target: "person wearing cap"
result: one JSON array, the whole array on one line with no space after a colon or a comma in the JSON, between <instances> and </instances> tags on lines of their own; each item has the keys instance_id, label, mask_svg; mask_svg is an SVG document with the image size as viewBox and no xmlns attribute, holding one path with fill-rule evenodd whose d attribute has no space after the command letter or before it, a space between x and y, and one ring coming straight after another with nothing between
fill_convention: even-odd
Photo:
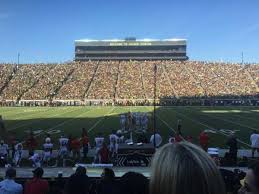
<instances>
[{"instance_id":1,"label":"person wearing cap","mask_svg":"<svg viewBox=\"0 0 259 194\"><path fill-rule=\"evenodd\" d=\"M26 182L24 191L25 190L24 194L47 194L49 190L49 185L47 180L42 179L43 173L44 175L44 171L40 166L32 171L33 173L33 179Z\"/></svg>"},{"instance_id":2,"label":"person wearing cap","mask_svg":"<svg viewBox=\"0 0 259 194\"><path fill-rule=\"evenodd\" d=\"M19 184L14 181L14 180L16 176L16 170L13 168L11 167L6 170L6 175L5 180L1 181L0 184L0 194L21 194L23 193L23 189L22 185Z\"/></svg>"},{"instance_id":3,"label":"person wearing cap","mask_svg":"<svg viewBox=\"0 0 259 194\"><path fill-rule=\"evenodd\" d=\"M78 166L75 173L69 177L69 178L66 183L65 188L65 193L68 194L88 194L89 192L89 188L90 184L89 182L89 178L86 173L87 171L85 167L79 166Z\"/></svg>"}]
</instances>

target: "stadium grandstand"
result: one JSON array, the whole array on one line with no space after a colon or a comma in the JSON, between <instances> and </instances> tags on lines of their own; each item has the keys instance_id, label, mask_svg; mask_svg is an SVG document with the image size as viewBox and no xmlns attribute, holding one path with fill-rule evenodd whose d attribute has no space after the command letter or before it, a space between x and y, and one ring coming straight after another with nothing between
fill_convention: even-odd
<instances>
[{"instance_id":1,"label":"stadium grandstand","mask_svg":"<svg viewBox=\"0 0 259 194\"><path fill-rule=\"evenodd\" d=\"M162 40L152 39L137 39L133 37L130 37L123 40L116 39L108 40L94 40L84 39L75 41L75 61L90 60L187 60L188 58L186 54L186 39L166 39Z\"/></svg>"},{"instance_id":2,"label":"stadium grandstand","mask_svg":"<svg viewBox=\"0 0 259 194\"><path fill-rule=\"evenodd\" d=\"M157 66L156 81L156 94L157 102L164 101L169 101L174 102L180 99L194 99L198 100L215 99L248 99L257 103L259 91L259 75L258 77L259 66L255 64L234 64L188 61L158 60L146 61L88 61L84 62L80 61L60 64L25 64L21 65L5 64L0 64L0 96L1 104L10 103L36 102L40 104L45 104L49 102L72 102L76 105L90 104L89 102L115 103L119 104L128 101L136 103L152 102L154 98L154 66Z\"/></svg>"}]
</instances>

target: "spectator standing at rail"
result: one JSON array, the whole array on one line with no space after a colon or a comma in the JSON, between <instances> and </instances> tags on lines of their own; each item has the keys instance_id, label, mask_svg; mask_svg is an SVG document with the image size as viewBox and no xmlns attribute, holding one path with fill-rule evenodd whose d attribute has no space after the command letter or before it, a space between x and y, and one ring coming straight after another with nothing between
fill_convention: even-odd
<instances>
[{"instance_id":1,"label":"spectator standing at rail","mask_svg":"<svg viewBox=\"0 0 259 194\"><path fill-rule=\"evenodd\" d=\"M89 143L89 138L86 130L83 128L82 136L81 138L81 142L83 150L83 158L85 159L87 158Z\"/></svg>"},{"instance_id":2,"label":"spectator standing at rail","mask_svg":"<svg viewBox=\"0 0 259 194\"><path fill-rule=\"evenodd\" d=\"M259 150L259 135L256 130L254 130L250 137L252 152L252 157L254 157L254 154L256 150L258 154Z\"/></svg>"},{"instance_id":3,"label":"spectator standing at rail","mask_svg":"<svg viewBox=\"0 0 259 194\"><path fill-rule=\"evenodd\" d=\"M14 180L16 176L16 170L13 168L11 167L6 170L6 175L5 180L1 181L0 184L0 194L21 194L23 193L23 189L22 185L19 184L14 181Z\"/></svg>"},{"instance_id":4,"label":"spectator standing at rail","mask_svg":"<svg viewBox=\"0 0 259 194\"><path fill-rule=\"evenodd\" d=\"M25 185L25 190L24 194L47 194L49 190L49 185L47 180L42 179L43 173L44 175L44 170L40 167L39 167L32 171L33 173L33 179L26 182Z\"/></svg>"},{"instance_id":5,"label":"spectator standing at rail","mask_svg":"<svg viewBox=\"0 0 259 194\"><path fill-rule=\"evenodd\" d=\"M205 152L207 152L208 148L208 144L209 140L208 134L204 131L202 131L199 136L199 141L200 145Z\"/></svg>"}]
</instances>

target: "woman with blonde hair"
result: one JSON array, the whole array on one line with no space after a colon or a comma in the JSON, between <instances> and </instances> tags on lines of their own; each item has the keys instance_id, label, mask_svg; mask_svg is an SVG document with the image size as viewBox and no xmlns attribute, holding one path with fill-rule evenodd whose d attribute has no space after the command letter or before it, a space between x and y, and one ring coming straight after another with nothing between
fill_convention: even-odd
<instances>
[{"instance_id":1,"label":"woman with blonde hair","mask_svg":"<svg viewBox=\"0 0 259 194\"><path fill-rule=\"evenodd\" d=\"M150 186L150 194L225 194L225 186L223 180L219 171L213 160L209 156L205 151L198 147L193 144L185 142L174 144L167 144L160 148L155 154L152 163L151 167Z\"/></svg>"}]
</instances>

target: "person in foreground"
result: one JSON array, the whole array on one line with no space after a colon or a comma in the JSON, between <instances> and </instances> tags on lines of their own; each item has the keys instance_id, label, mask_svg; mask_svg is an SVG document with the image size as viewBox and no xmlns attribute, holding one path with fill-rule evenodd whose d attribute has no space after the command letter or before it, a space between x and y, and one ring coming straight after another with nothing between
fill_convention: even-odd
<instances>
[{"instance_id":1,"label":"person in foreground","mask_svg":"<svg viewBox=\"0 0 259 194\"><path fill-rule=\"evenodd\" d=\"M1 181L0 184L0 194L21 194L23 193L23 189L22 185L19 184L14 181L14 180L16 176L16 171L15 169L10 167L6 171L6 176L5 180Z\"/></svg>"},{"instance_id":2,"label":"person in foreground","mask_svg":"<svg viewBox=\"0 0 259 194\"><path fill-rule=\"evenodd\" d=\"M238 193L241 194L258 194L259 192L259 162L257 161L250 166L249 165L249 170L247 171L246 176L244 180L244 185L240 188Z\"/></svg>"},{"instance_id":3,"label":"person in foreground","mask_svg":"<svg viewBox=\"0 0 259 194\"><path fill-rule=\"evenodd\" d=\"M150 186L150 194L225 194L225 186L223 180L219 171L213 160L209 156L205 151L198 147L193 144L186 142L182 142L175 144L167 144L162 147L156 152L152 161L151 167Z\"/></svg>"},{"instance_id":4,"label":"person in foreground","mask_svg":"<svg viewBox=\"0 0 259 194\"><path fill-rule=\"evenodd\" d=\"M38 167L32 171L33 173L33 179L26 182L25 185L25 194L47 194L49 191L49 185L47 180L42 179L43 173L44 175L44 170L40 167Z\"/></svg>"}]
</instances>

